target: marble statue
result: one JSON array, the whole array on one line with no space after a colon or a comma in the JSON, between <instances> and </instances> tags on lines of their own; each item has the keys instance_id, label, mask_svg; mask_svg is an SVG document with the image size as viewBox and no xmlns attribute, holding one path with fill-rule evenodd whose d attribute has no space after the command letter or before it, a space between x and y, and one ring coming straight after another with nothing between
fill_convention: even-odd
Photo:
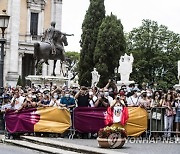
<instances>
[{"instance_id":1,"label":"marble statue","mask_svg":"<svg viewBox=\"0 0 180 154\"><path fill-rule=\"evenodd\" d=\"M91 72L92 76L92 82L91 87L93 87L97 86L98 82L99 82L100 76L95 67L94 70Z\"/></svg>"},{"instance_id":2,"label":"marble statue","mask_svg":"<svg viewBox=\"0 0 180 154\"><path fill-rule=\"evenodd\" d=\"M132 66L134 59L132 54L131 53L129 57L125 52L125 55L120 57L119 64L118 73L120 73L121 81L124 82L128 82L129 80L130 73L132 73Z\"/></svg>"},{"instance_id":3,"label":"marble statue","mask_svg":"<svg viewBox=\"0 0 180 154\"><path fill-rule=\"evenodd\" d=\"M46 30L45 31L42 37L42 38L41 42L38 42L34 43L34 58L36 59L36 63L35 65L36 69L38 68L38 64L41 63L41 65L44 61L47 65L49 65L48 60L54 60L53 69L53 75L56 76L55 71L56 64L57 60L61 60L62 64L65 60L65 53L64 46L67 46L68 44L66 35L67 36L74 36L74 34L69 34L63 33L55 28L55 22L51 22L51 27Z\"/></svg>"}]
</instances>

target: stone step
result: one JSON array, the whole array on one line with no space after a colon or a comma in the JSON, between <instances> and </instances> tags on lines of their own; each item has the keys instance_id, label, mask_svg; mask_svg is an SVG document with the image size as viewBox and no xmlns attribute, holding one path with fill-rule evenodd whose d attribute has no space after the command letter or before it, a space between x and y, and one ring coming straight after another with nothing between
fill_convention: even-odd
<instances>
[{"instance_id":1,"label":"stone step","mask_svg":"<svg viewBox=\"0 0 180 154\"><path fill-rule=\"evenodd\" d=\"M92 147L81 145L71 143L67 143L62 141L49 139L49 138L40 137L26 136L21 136L21 140L22 138L23 140L39 144L42 144L48 146L59 148L66 150L73 151L81 153L86 153L103 154L125 154L125 153L113 151L113 149L109 149L109 150L107 149Z\"/></svg>"},{"instance_id":2,"label":"stone step","mask_svg":"<svg viewBox=\"0 0 180 154\"><path fill-rule=\"evenodd\" d=\"M0 143L2 143L4 138L5 138L5 136L1 134L0 135Z\"/></svg>"},{"instance_id":3,"label":"stone step","mask_svg":"<svg viewBox=\"0 0 180 154\"><path fill-rule=\"evenodd\" d=\"M77 152L70 151L57 148L44 145L41 145L27 141L21 140L13 140L5 139L3 142L5 143L12 144L23 147L35 150L41 151L47 153L62 154L77 154Z\"/></svg>"}]
</instances>

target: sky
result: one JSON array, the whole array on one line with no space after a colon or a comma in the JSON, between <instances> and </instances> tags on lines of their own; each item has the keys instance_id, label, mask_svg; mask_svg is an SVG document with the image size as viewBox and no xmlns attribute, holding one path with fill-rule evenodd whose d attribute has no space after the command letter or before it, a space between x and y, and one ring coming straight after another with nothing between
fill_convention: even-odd
<instances>
[{"instance_id":1,"label":"sky","mask_svg":"<svg viewBox=\"0 0 180 154\"><path fill-rule=\"evenodd\" d=\"M141 26L143 18L144 19L149 19L155 21L157 21L159 25L164 25L168 27L168 29L176 33L180 33L180 0L105 0L105 3L106 15L110 15L111 11L114 15L116 15L118 19L120 19L122 24L124 28L124 32L130 32L133 28ZM67 51L75 51L79 52L81 48L79 42L81 38L82 31L81 29L83 20L87 10L88 10L89 4L89 0L63 0L62 11L62 32L69 33L69 34L73 33L74 35L75 36L70 36L68 37L68 41L69 45L64 49Z\"/></svg>"}]
</instances>

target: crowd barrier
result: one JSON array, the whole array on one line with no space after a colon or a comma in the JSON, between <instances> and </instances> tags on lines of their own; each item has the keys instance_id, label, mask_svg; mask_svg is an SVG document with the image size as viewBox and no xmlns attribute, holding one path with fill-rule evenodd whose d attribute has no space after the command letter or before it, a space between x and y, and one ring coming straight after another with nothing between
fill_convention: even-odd
<instances>
[{"instance_id":1,"label":"crowd barrier","mask_svg":"<svg viewBox=\"0 0 180 154\"><path fill-rule=\"evenodd\" d=\"M6 128L8 132L12 133L21 132L43 132L58 133L62 133L70 128L71 133L71 137L72 139L75 132L76 131L84 133L94 133L98 132L99 129L105 127L105 123L107 115L107 113L106 108L98 108L82 107L78 107L74 109L72 113L69 111L65 109L61 109L56 107L47 107L45 108L35 108L27 109L23 110L18 113L16 113L13 111L7 112L5 115ZM138 107L128 107L129 118L125 127L127 131L128 136L137 136L147 130L147 113L145 109ZM113 124L116 125L120 126L120 124ZM71 120L73 121L71 124Z\"/></svg>"},{"instance_id":2,"label":"crowd barrier","mask_svg":"<svg viewBox=\"0 0 180 154\"><path fill-rule=\"evenodd\" d=\"M0 112L0 131L5 129L4 122L3 114L4 113Z\"/></svg>"},{"instance_id":3,"label":"crowd barrier","mask_svg":"<svg viewBox=\"0 0 180 154\"><path fill-rule=\"evenodd\" d=\"M76 108L74 111L74 128L80 132L87 133L93 133L98 132L99 129L105 127L106 125L105 123L107 115L106 109L102 108L84 108L80 107L82 108ZM127 132L128 136L138 136L147 130L147 112L143 108L137 107L128 107L129 118L126 125L125 126L121 126L119 123L113 125L118 126L125 127L125 128Z\"/></svg>"},{"instance_id":4,"label":"crowd barrier","mask_svg":"<svg viewBox=\"0 0 180 154\"><path fill-rule=\"evenodd\" d=\"M169 133L173 133L175 134L180 133L179 131L175 131L174 128L174 124L175 114L173 117L172 126L171 131L167 130L165 130L165 118L164 120L165 114L165 109L167 108L163 107L153 107L155 108L151 108L149 116L150 125L149 132L150 132L149 137L151 137L153 133L162 133L160 134L164 133L162 134ZM173 110L175 111L176 110L173 106Z\"/></svg>"},{"instance_id":5,"label":"crowd barrier","mask_svg":"<svg viewBox=\"0 0 180 154\"><path fill-rule=\"evenodd\" d=\"M69 111L65 109L61 109L54 107L48 107L44 108L43 107L39 108L31 108L23 110L17 113L13 112L15 111L10 111L5 114L5 116L6 130L11 133L22 132L49 132L62 133L68 129L71 125L71 118L70 113Z\"/></svg>"}]
</instances>

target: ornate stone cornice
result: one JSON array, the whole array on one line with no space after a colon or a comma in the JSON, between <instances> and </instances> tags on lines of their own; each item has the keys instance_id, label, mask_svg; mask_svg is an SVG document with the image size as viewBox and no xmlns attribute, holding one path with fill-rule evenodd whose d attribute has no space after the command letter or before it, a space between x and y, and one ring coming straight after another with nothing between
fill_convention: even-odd
<instances>
[{"instance_id":1,"label":"ornate stone cornice","mask_svg":"<svg viewBox=\"0 0 180 154\"><path fill-rule=\"evenodd\" d=\"M54 0L54 4L59 4L57 3L62 4L62 0Z\"/></svg>"},{"instance_id":2,"label":"ornate stone cornice","mask_svg":"<svg viewBox=\"0 0 180 154\"><path fill-rule=\"evenodd\" d=\"M44 1L46 0L41 0L41 9L44 10L46 2Z\"/></svg>"},{"instance_id":3,"label":"ornate stone cornice","mask_svg":"<svg viewBox=\"0 0 180 154\"><path fill-rule=\"evenodd\" d=\"M27 8L31 8L33 6L41 7L41 10L44 10L46 2L46 0L27 0Z\"/></svg>"},{"instance_id":4,"label":"ornate stone cornice","mask_svg":"<svg viewBox=\"0 0 180 154\"><path fill-rule=\"evenodd\" d=\"M27 0L27 8L30 8L31 4L31 0Z\"/></svg>"}]
</instances>

